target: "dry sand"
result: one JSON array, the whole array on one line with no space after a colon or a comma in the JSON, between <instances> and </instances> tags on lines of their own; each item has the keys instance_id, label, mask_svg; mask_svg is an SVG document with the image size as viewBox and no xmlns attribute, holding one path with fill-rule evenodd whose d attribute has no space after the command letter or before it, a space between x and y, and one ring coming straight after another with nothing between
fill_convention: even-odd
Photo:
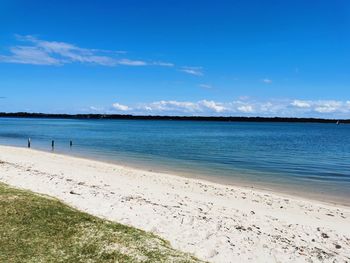
<instances>
[{"instance_id":1,"label":"dry sand","mask_svg":"<svg viewBox=\"0 0 350 263\"><path fill-rule=\"evenodd\" d=\"M213 262L350 262L350 208L305 199L240 187L226 186L200 180L147 171L106 163L21 148L0 146L0 180L11 185L54 196L74 207L94 215L153 232L170 241L174 248L193 253L198 258Z\"/></svg>"}]
</instances>

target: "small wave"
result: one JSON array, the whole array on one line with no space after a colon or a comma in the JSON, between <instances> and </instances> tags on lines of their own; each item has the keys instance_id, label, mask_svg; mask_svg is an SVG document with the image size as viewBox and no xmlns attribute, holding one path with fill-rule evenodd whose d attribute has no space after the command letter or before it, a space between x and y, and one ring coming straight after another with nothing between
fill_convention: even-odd
<instances>
[{"instance_id":1,"label":"small wave","mask_svg":"<svg viewBox=\"0 0 350 263\"><path fill-rule=\"evenodd\" d=\"M28 138L29 136L25 134L15 133L0 133L0 137L9 138L19 139L22 138Z\"/></svg>"}]
</instances>

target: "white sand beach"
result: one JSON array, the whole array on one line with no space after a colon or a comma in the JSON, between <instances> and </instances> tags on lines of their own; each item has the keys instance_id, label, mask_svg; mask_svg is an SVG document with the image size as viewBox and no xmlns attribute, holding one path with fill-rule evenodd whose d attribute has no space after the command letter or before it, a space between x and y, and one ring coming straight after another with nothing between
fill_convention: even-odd
<instances>
[{"instance_id":1,"label":"white sand beach","mask_svg":"<svg viewBox=\"0 0 350 263\"><path fill-rule=\"evenodd\" d=\"M0 146L0 181L18 187L53 196L76 208L94 215L153 232L170 242L174 248L193 253L197 258L213 262L350 262L350 207L323 203L316 201L253 189L241 187L227 186L201 180L142 170L90 160L22 148Z\"/></svg>"}]
</instances>

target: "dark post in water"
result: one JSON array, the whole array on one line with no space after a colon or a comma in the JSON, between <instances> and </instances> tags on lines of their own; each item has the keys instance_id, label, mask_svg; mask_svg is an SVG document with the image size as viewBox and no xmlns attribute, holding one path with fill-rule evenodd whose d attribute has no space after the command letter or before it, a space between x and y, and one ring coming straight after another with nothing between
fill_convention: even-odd
<instances>
[{"instance_id":1,"label":"dark post in water","mask_svg":"<svg viewBox=\"0 0 350 263\"><path fill-rule=\"evenodd\" d=\"M31 140L32 139L28 138L28 148L32 147L31 146Z\"/></svg>"}]
</instances>

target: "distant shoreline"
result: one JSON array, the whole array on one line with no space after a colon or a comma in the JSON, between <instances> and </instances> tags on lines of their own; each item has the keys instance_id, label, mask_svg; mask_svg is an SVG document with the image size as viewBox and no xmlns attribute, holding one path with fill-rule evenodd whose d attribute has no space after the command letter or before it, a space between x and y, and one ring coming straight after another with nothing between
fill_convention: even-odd
<instances>
[{"instance_id":1,"label":"distant shoreline","mask_svg":"<svg viewBox=\"0 0 350 263\"><path fill-rule=\"evenodd\" d=\"M10 113L0 112L0 118L39 118L62 119L92 119L133 120L172 120L195 121L210 121L233 122L266 122L309 123L337 123L338 121L342 124L350 124L350 119L335 119L313 118L280 117L240 117L230 116L226 117L222 116L170 116L148 115L140 115L106 114L58 114L36 113L20 112Z\"/></svg>"}]
</instances>

